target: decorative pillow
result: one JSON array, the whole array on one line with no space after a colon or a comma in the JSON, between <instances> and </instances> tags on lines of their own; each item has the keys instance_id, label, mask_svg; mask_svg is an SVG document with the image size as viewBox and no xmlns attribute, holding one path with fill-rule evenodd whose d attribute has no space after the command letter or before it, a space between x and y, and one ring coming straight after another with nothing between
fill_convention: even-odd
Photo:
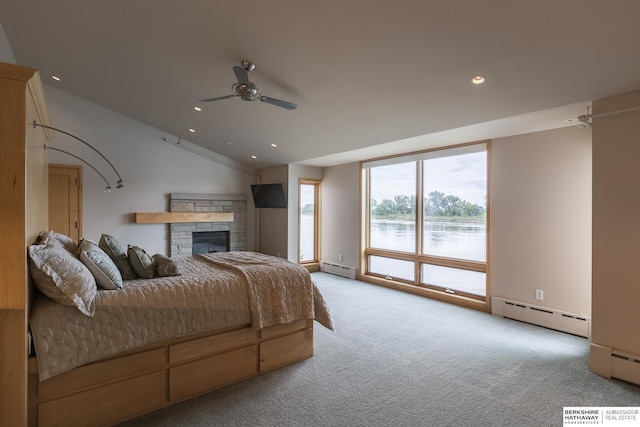
<instances>
[{"instance_id":1,"label":"decorative pillow","mask_svg":"<svg viewBox=\"0 0 640 427\"><path fill-rule=\"evenodd\" d=\"M156 275L160 277L173 276L177 276L181 275L181 274L174 260L164 255L160 254L156 254L152 256L152 260L155 266Z\"/></svg>"},{"instance_id":2,"label":"decorative pillow","mask_svg":"<svg viewBox=\"0 0 640 427\"><path fill-rule=\"evenodd\" d=\"M99 248L103 250L112 260L115 264L120 272L123 280L132 280L137 278L136 273L130 263L126 252L115 237L104 234L103 233L99 242Z\"/></svg>"},{"instance_id":3,"label":"decorative pillow","mask_svg":"<svg viewBox=\"0 0 640 427\"><path fill-rule=\"evenodd\" d=\"M114 290L122 288L122 277L120 272L115 264L107 254L93 241L86 239L81 239L79 243L79 257L82 262L89 270L93 275L98 285L107 290Z\"/></svg>"},{"instance_id":4,"label":"decorative pillow","mask_svg":"<svg viewBox=\"0 0 640 427\"><path fill-rule=\"evenodd\" d=\"M39 234L36 244L48 244L53 247L54 246L59 246L64 248L73 254L77 254L78 246L70 237L60 233L57 233L52 230L48 232L43 232Z\"/></svg>"},{"instance_id":5,"label":"decorative pillow","mask_svg":"<svg viewBox=\"0 0 640 427\"><path fill-rule=\"evenodd\" d=\"M75 306L85 315L92 317L96 311L94 301L97 291L96 282L92 274L82 262L62 247L46 244L42 245L32 245L28 247L30 273L37 287L46 295L56 301L66 305Z\"/></svg>"},{"instance_id":6,"label":"decorative pillow","mask_svg":"<svg viewBox=\"0 0 640 427\"><path fill-rule=\"evenodd\" d=\"M154 270L155 270L152 258L147 254L145 250L137 246L129 245L127 253L131 265L139 278L150 279L154 277Z\"/></svg>"}]
</instances>

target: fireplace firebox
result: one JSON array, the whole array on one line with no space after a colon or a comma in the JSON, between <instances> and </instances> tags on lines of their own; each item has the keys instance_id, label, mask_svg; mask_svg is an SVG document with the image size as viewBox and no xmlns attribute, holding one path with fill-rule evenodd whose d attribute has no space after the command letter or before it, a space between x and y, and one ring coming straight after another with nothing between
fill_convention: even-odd
<instances>
[{"instance_id":1,"label":"fireplace firebox","mask_svg":"<svg viewBox=\"0 0 640 427\"><path fill-rule=\"evenodd\" d=\"M192 232L192 254L202 254L218 252L228 252L230 249L230 231L208 231L204 232Z\"/></svg>"}]
</instances>

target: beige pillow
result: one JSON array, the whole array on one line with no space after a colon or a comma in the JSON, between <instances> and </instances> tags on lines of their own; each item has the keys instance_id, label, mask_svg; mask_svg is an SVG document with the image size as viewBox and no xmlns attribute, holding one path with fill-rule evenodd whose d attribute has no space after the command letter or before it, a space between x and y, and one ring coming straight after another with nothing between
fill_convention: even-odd
<instances>
[{"instance_id":1,"label":"beige pillow","mask_svg":"<svg viewBox=\"0 0 640 427\"><path fill-rule=\"evenodd\" d=\"M127 256L127 253L115 237L104 234L103 233L99 242L99 247L110 257L117 267L121 274L123 280L132 280L137 278L136 274Z\"/></svg>"},{"instance_id":2,"label":"beige pillow","mask_svg":"<svg viewBox=\"0 0 640 427\"><path fill-rule=\"evenodd\" d=\"M79 246L79 257L82 262L89 270L93 275L98 285L107 290L112 290L121 289L123 284L121 274L114 262L111 259L96 243L88 239L81 239Z\"/></svg>"},{"instance_id":3,"label":"beige pillow","mask_svg":"<svg viewBox=\"0 0 640 427\"><path fill-rule=\"evenodd\" d=\"M78 246L70 237L60 233L56 233L56 232L52 230L48 232L43 232L39 234L36 244L47 244L47 243L51 246L57 246L64 247L65 249L73 254L77 254Z\"/></svg>"},{"instance_id":4,"label":"beige pillow","mask_svg":"<svg viewBox=\"0 0 640 427\"><path fill-rule=\"evenodd\" d=\"M95 312L95 305L94 301L97 291L96 282L92 274L82 262L64 248L46 244L42 245L32 245L28 248L30 273L39 290L54 300L66 305L75 306L84 314L92 317Z\"/></svg>"},{"instance_id":5,"label":"beige pillow","mask_svg":"<svg viewBox=\"0 0 640 427\"><path fill-rule=\"evenodd\" d=\"M177 276L181 274L174 260L164 255L160 254L155 254L152 258L155 268L157 276L161 277L172 276Z\"/></svg>"},{"instance_id":6,"label":"beige pillow","mask_svg":"<svg viewBox=\"0 0 640 427\"><path fill-rule=\"evenodd\" d=\"M139 278L150 279L154 277L154 270L155 270L152 258L147 254L145 250L137 246L129 245L127 253L131 265Z\"/></svg>"}]
</instances>

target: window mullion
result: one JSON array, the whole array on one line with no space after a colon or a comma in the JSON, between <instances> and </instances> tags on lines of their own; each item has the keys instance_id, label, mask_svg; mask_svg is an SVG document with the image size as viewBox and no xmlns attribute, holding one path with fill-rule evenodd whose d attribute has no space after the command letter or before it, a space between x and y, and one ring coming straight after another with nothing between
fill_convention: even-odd
<instances>
[{"instance_id":1,"label":"window mullion","mask_svg":"<svg viewBox=\"0 0 640 427\"><path fill-rule=\"evenodd\" d=\"M423 203L424 199L423 194L423 161L416 161L416 185L415 228L416 241L415 254L414 276L416 286L420 283L420 265L418 258L421 253L423 238Z\"/></svg>"}]
</instances>

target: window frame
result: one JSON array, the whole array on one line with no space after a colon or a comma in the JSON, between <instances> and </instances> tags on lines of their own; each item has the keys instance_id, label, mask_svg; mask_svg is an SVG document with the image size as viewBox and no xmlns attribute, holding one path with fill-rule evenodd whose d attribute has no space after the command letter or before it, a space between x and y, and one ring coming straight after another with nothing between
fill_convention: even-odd
<instances>
[{"instance_id":1,"label":"window frame","mask_svg":"<svg viewBox=\"0 0 640 427\"><path fill-rule=\"evenodd\" d=\"M301 178L298 181L298 256L297 254L298 264L302 265L319 264L320 260L320 233L321 191L321 180L317 179ZM301 219L303 206L301 194L303 185L311 185L315 187L314 196L314 225L313 230L314 238L313 251L314 249L313 259L301 261L300 256L302 244L302 223Z\"/></svg>"},{"instance_id":2,"label":"window frame","mask_svg":"<svg viewBox=\"0 0 640 427\"><path fill-rule=\"evenodd\" d=\"M487 140L455 145L368 160L361 162L361 259L360 266L363 280L374 283L458 304L489 311L490 305L490 274L490 176L491 140ZM487 155L486 166L486 191L487 195L486 210L486 239L485 243L486 253L485 262L479 261L423 254L424 215L423 172L423 158L431 153L449 149L470 147L484 143ZM375 248L370 247L371 207L370 169L376 165L395 162L403 164L402 158L407 158L406 163L416 162L416 216L415 220L416 238L416 245L414 253ZM421 276L422 271L421 264L426 264L485 273L485 296L476 295L457 290L451 290L426 283ZM388 277L382 274L369 272L369 256L380 256L388 258L414 262L414 281L393 277Z\"/></svg>"}]
</instances>

